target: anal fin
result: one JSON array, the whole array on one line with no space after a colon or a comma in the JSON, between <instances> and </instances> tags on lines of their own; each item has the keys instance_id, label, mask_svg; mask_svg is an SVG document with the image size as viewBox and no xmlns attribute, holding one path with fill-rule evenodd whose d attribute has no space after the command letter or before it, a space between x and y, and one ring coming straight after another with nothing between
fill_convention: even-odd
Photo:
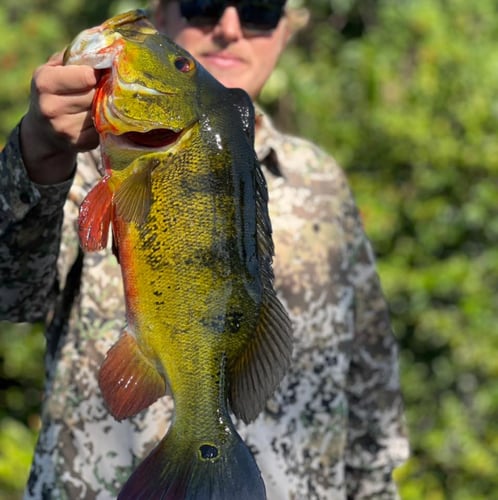
<instances>
[{"instance_id":1,"label":"anal fin","mask_svg":"<svg viewBox=\"0 0 498 500\"><path fill-rule=\"evenodd\" d=\"M99 372L99 385L108 408L112 415L118 420L132 416L149 406L166 392L166 383L153 364L140 349L133 335L125 331L108 352Z\"/></svg>"}]
</instances>

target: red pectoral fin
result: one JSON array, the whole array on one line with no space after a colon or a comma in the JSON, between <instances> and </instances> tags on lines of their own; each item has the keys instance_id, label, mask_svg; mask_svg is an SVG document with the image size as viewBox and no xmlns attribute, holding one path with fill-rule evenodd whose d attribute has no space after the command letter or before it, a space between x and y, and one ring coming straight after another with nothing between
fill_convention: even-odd
<instances>
[{"instance_id":1,"label":"red pectoral fin","mask_svg":"<svg viewBox=\"0 0 498 500\"><path fill-rule=\"evenodd\" d=\"M112 194L107 183L108 178L104 177L89 193L81 205L79 215L79 237L82 248L86 251L96 251L104 249L107 244L108 234L112 213Z\"/></svg>"},{"instance_id":2,"label":"red pectoral fin","mask_svg":"<svg viewBox=\"0 0 498 500\"><path fill-rule=\"evenodd\" d=\"M124 332L118 341L109 351L101 367L99 374L99 385L109 410L116 419L120 420L134 415L149 406L166 392L166 383L155 367L143 353L132 334Z\"/></svg>"}]
</instances>

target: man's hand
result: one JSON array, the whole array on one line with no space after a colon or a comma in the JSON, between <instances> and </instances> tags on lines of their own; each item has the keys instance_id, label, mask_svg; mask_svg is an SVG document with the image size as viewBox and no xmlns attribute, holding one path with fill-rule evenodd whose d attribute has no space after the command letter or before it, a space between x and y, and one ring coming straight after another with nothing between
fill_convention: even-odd
<instances>
[{"instance_id":1,"label":"man's hand","mask_svg":"<svg viewBox=\"0 0 498 500\"><path fill-rule=\"evenodd\" d=\"M98 136L93 124L91 113L92 102L99 76L99 72L88 66L62 65L62 52L51 57L48 62L36 69L32 77L30 106L21 123L21 147L23 159L31 179L40 184L54 184L69 179L72 173L77 152L90 150L98 146Z\"/></svg>"}]
</instances>

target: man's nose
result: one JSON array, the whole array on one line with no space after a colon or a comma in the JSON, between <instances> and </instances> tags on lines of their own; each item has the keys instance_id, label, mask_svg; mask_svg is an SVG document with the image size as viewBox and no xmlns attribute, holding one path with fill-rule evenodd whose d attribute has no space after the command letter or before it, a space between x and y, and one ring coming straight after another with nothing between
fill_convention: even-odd
<instances>
[{"instance_id":1,"label":"man's nose","mask_svg":"<svg viewBox=\"0 0 498 500\"><path fill-rule=\"evenodd\" d=\"M213 29L213 34L228 41L235 41L241 38L243 34L241 23L237 10L234 6L228 6L224 11L218 22Z\"/></svg>"}]
</instances>

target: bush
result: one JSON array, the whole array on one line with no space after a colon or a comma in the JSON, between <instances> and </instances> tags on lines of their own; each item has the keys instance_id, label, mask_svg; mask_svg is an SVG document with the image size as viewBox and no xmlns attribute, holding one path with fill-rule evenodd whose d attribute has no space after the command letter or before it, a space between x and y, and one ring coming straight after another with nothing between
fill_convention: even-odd
<instances>
[{"instance_id":1,"label":"bush","mask_svg":"<svg viewBox=\"0 0 498 500\"><path fill-rule=\"evenodd\" d=\"M496 291L498 287L498 219L496 215L496 174L498 170L498 110L496 94L498 87L498 53L496 49L498 26L495 1L435 0L380 0L374 11L360 12L361 2L327 2L336 8L325 11L320 1L320 15L295 48L285 56L280 73L264 94L268 105L277 112L280 122L317 141L338 158L349 174L369 234L378 255L381 278L391 307L395 330L402 348L402 376L413 454L410 463L397 473L403 499L439 498L472 499L491 498L498 490L498 421L498 390L496 386L498 335ZM278 84L280 99L276 100L271 88ZM345 22L333 28L341 11ZM346 5L346 14L338 7Z\"/></svg>"}]
</instances>

